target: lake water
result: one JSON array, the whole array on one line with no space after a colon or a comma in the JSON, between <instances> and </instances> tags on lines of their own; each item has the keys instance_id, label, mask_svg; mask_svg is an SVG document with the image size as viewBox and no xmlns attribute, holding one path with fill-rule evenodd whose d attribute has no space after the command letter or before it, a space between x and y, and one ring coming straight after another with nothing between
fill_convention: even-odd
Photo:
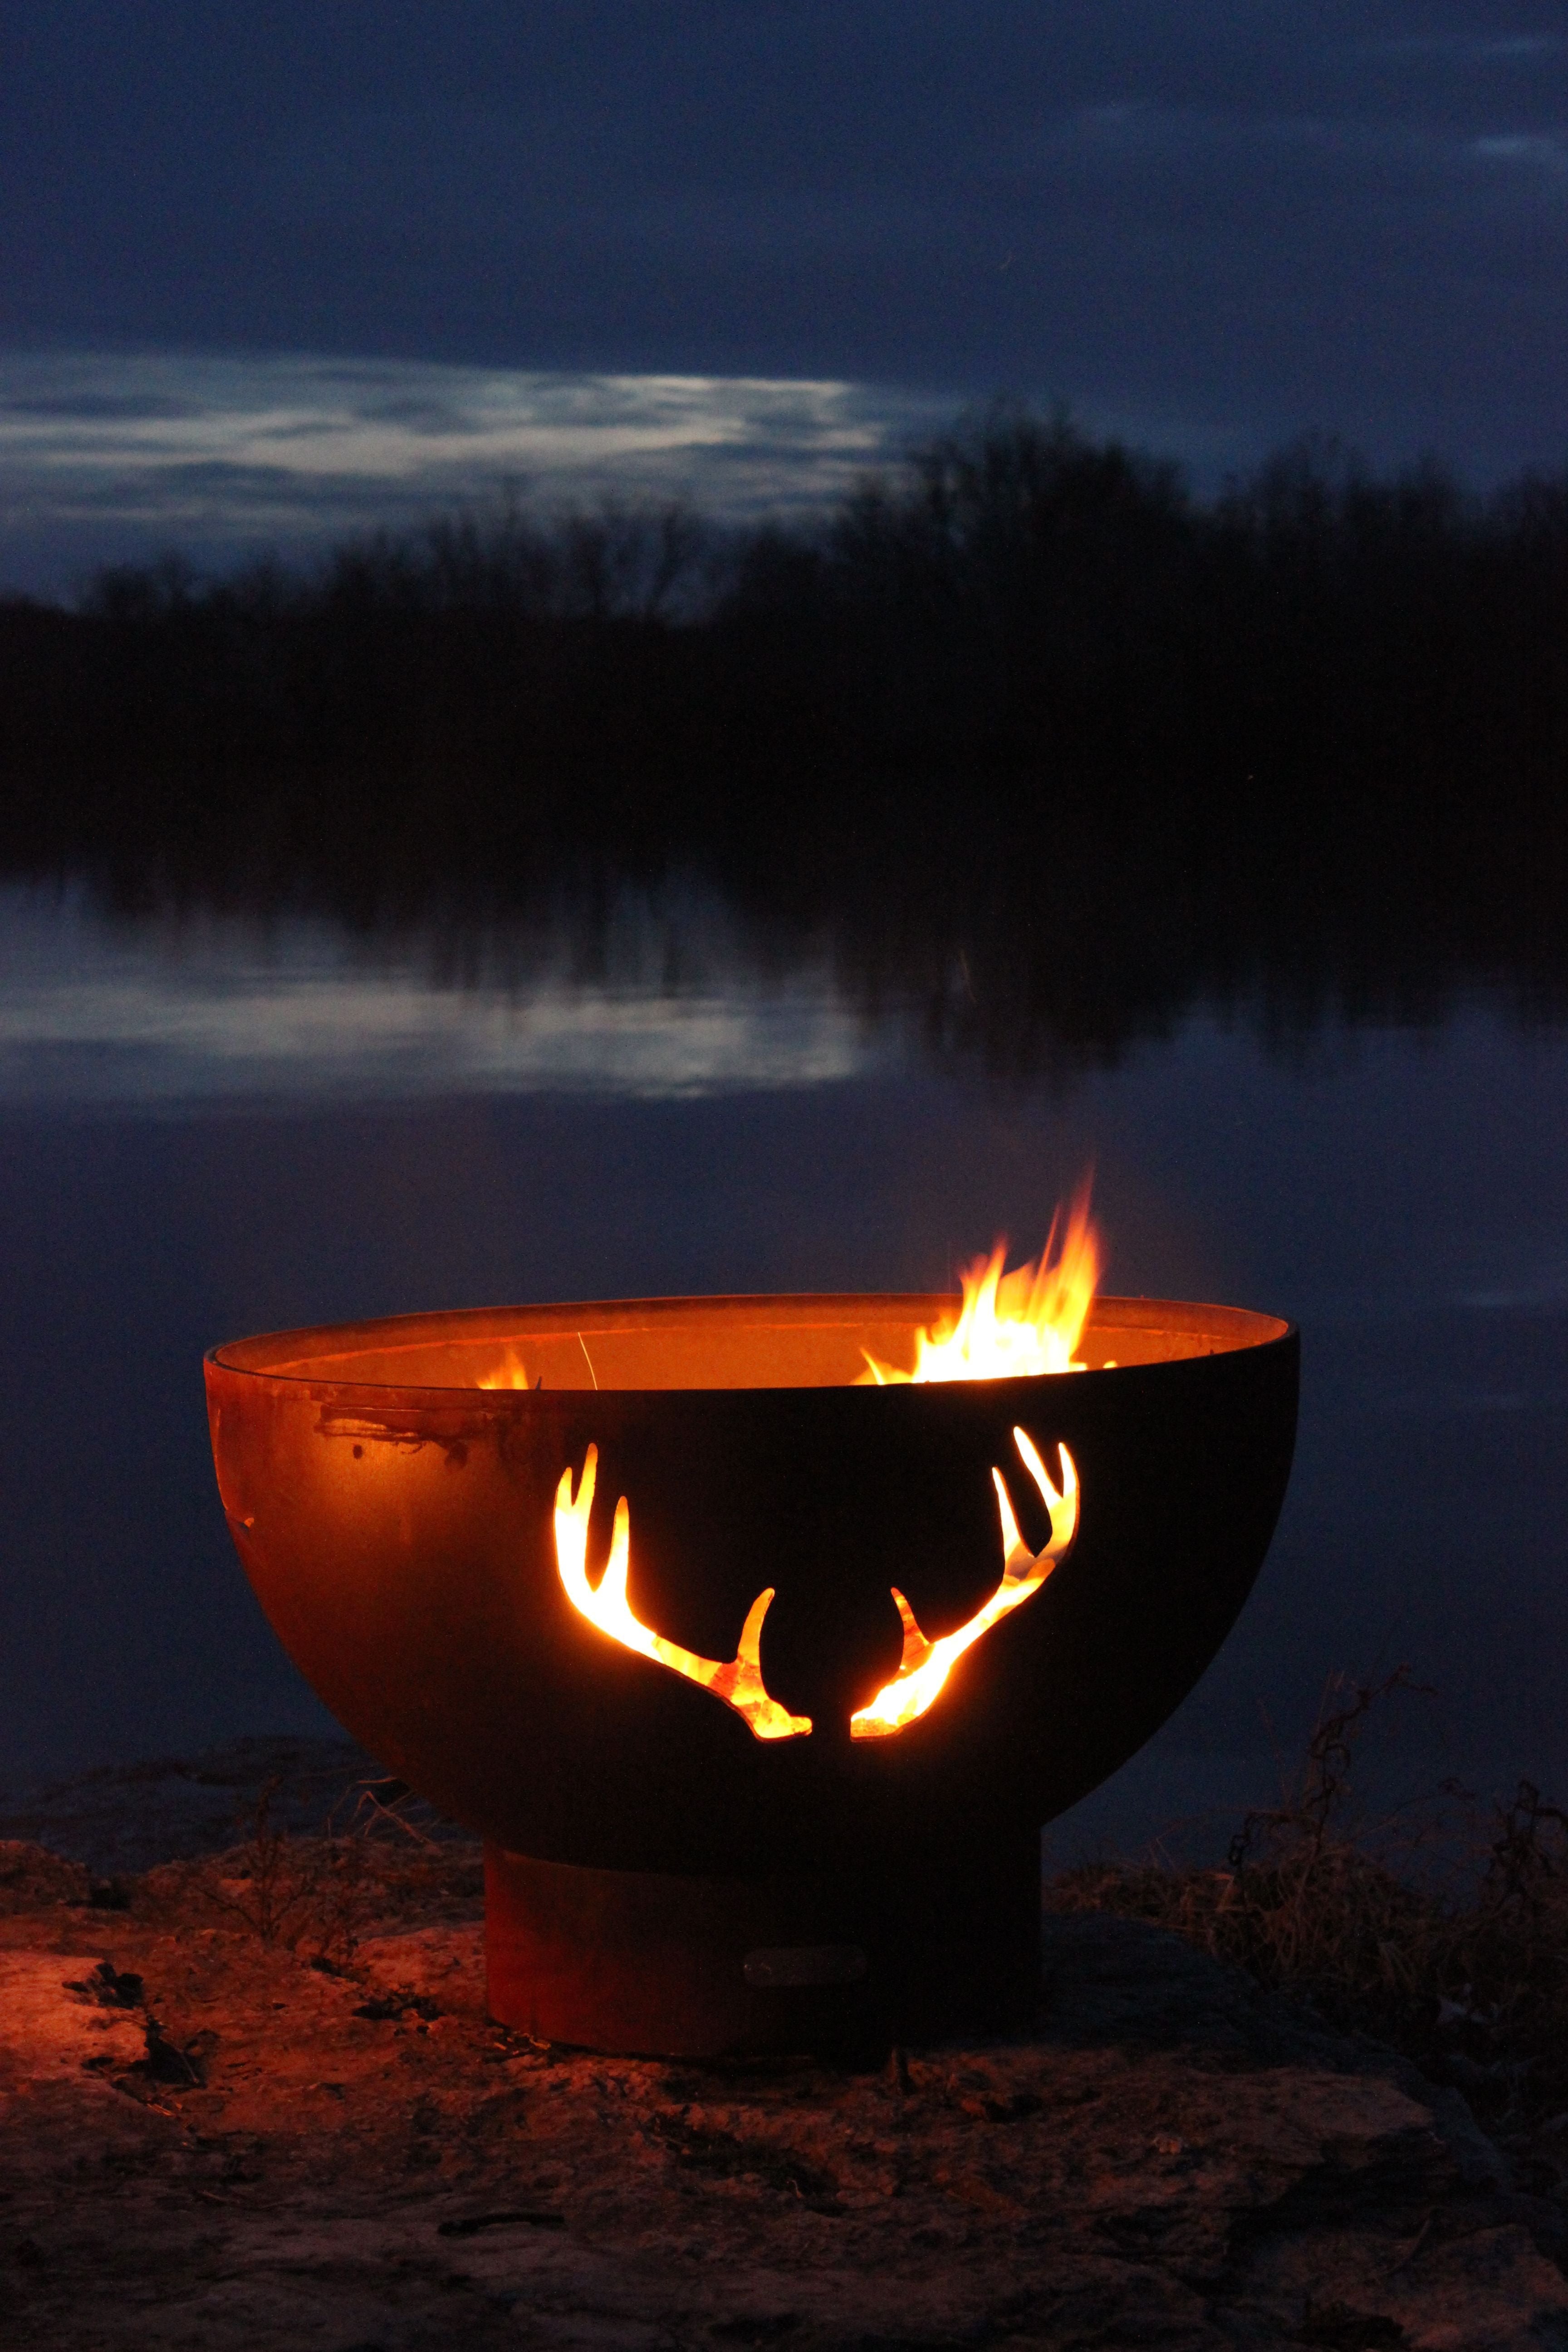
<instances>
[{"instance_id":1,"label":"lake water","mask_svg":"<svg viewBox=\"0 0 1568 2352\"><path fill-rule=\"evenodd\" d=\"M1252 1601L1216 1665L1151 1748L1058 1831L1058 1850L1147 1836L1171 1817L1268 1800L1334 1669L1372 1676L1406 1661L1436 1696L1405 1703L1394 1772L1568 1789L1568 1032L1479 987L1455 992L1423 1026L1328 1018L1279 1037L1247 1004L1186 1006L1113 1062L1026 1082L933 1047L919 1005L850 983L823 942L759 947L711 893L616 893L588 925L565 903L486 943L427 928L389 942L299 919L106 920L81 894L0 893L0 1287L11 1402L0 1591L0 1779L6 1782L261 1732L330 1728L263 1623L228 1546L208 1455L199 1359L213 1341L270 1328L429 1307L684 1292L939 1287L1000 1232L1032 1255L1056 1202L1092 1161L1112 1290L1227 1300L1289 1315L1303 1328L1304 1381L1298 1461L1279 1531Z\"/></svg>"}]
</instances>

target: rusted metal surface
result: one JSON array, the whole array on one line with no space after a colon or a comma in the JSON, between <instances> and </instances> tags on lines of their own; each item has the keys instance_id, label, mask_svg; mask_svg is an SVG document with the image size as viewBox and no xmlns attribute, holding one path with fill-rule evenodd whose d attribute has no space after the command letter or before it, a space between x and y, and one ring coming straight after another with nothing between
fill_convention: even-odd
<instances>
[{"instance_id":1,"label":"rusted metal surface","mask_svg":"<svg viewBox=\"0 0 1568 2352\"><path fill-rule=\"evenodd\" d=\"M1279 1320L1225 1307L1100 1299L1084 1338L1085 1373L879 1389L854 1385L863 1349L909 1361L914 1330L952 1306L947 1298L851 1297L601 1304L407 1318L232 1343L206 1359L209 1409L221 1496L243 1564L280 1640L325 1702L370 1753L500 1853L587 1872L851 1886L898 1856L876 1899L897 1912L893 1884L984 1887L1047 1821L1098 1784L1148 1738L1191 1688L1223 1642L1262 1563L1289 1477L1297 1412L1298 1336ZM591 1444L599 1457L588 1557L598 1575L619 1496L631 1508L630 1602L641 1622L704 1659L731 1658L749 1607L771 1585L760 1660L769 1695L812 1723L810 1735L762 1741L712 1693L608 1639L571 1605L556 1565L552 1513L563 1472L580 1473ZM1050 1536L1047 1506L1018 1465L1016 1425L1054 1469L1065 1444L1081 1482L1078 1542L1046 1585L963 1655L929 1712L890 1738L852 1740L849 1720L900 1665L897 1586L931 1640L966 1622L996 1586L1001 1557L994 1468L1031 1549ZM762 1895L732 1975L750 1951L864 1943L847 1926L766 1925ZM502 1372L529 1386L481 1387Z\"/></svg>"},{"instance_id":2,"label":"rusted metal surface","mask_svg":"<svg viewBox=\"0 0 1568 2352\"><path fill-rule=\"evenodd\" d=\"M1098 1783L1151 1735L1213 1658L1260 1566L1286 1486L1296 1420L1297 1337L1272 1318L1155 1302L1100 1300L1088 1338L1092 1355L1215 1349L1058 1378L881 1389L843 1385L592 1389L583 1345L612 1359L616 1329L642 1319L645 1371L663 1354L700 1372L705 1331L722 1368L852 1378L863 1333L888 1353L949 1302L924 1298L679 1302L422 1318L241 1343L212 1352L205 1369L219 1484L239 1554L279 1638L331 1708L366 1748L453 1817L512 1851L590 1867L753 1875L819 1865L824 1853L925 1830L939 1848L1002 1807L1037 1826ZM811 1737L764 1744L710 1695L610 1642L571 1607L555 1568L552 1510L562 1471L580 1468L591 1443L601 1457L591 1542L602 1563L616 1496L631 1503L631 1599L644 1621L705 1656L727 1657L759 1589L776 1587L761 1652L769 1691L814 1722ZM896 1583L932 1637L966 1619L996 1582L999 1551L992 1465L1004 1469L1025 1536L1043 1542L1046 1515L1012 1447L1016 1423L1051 1462L1065 1441L1082 1482L1078 1544L1042 1592L965 1655L931 1713L891 1739L852 1743L847 1720L900 1660ZM578 1364L581 1385L512 1391L470 1386L505 1342L524 1360Z\"/></svg>"},{"instance_id":3,"label":"rusted metal surface","mask_svg":"<svg viewBox=\"0 0 1568 2352\"><path fill-rule=\"evenodd\" d=\"M856 1868L758 1879L591 1870L531 1860L490 1845L486 1855L486 1955L489 2013L548 2042L686 2059L796 2051L878 2063L893 2043L1020 2027L1034 2012L1038 1983L1039 1877L1037 1836L1016 1826L1007 1837L984 1835L935 1873L924 1851L863 1855Z\"/></svg>"}]
</instances>

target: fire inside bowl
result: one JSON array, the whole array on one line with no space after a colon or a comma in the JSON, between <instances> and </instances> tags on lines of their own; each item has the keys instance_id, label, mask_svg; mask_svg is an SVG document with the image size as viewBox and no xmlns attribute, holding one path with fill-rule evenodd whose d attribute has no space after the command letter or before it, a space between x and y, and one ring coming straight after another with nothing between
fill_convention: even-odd
<instances>
[{"instance_id":1,"label":"fire inside bowl","mask_svg":"<svg viewBox=\"0 0 1568 2352\"><path fill-rule=\"evenodd\" d=\"M276 1633L330 1708L380 1761L486 1842L491 2008L554 2039L691 2054L995 2021L1027 1999L1037 1901L1037 1829L1125 1761L1173 1711L1218 1650L1263 1560L1288 1480L1296 1420L1298 1336L1279 1319L1224 1307L1100 1298L1079 1342L1082 1373L887 1387L858 1385L866 1355L909 1362L916 1332L952 1307L945 1297L855 1296L592 1304L421 1315L247 1339L212 1350L205 1366L219 1490L240 1557ZM868 1706L942 1637L973 1625L1005 1586L1004 1613L963 1653L922 1714L868 1737ZM590 1601L618 1544L630 1613L658 1646L645 1655L594 1623L569 1591L574 1526L579 1598Z\"/></svg>"}]
</instances>

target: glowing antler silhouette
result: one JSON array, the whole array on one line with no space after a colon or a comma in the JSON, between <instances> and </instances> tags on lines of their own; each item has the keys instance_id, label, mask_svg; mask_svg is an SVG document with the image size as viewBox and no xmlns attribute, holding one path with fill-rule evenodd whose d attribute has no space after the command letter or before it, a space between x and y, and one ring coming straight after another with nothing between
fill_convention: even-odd
<instances>
[{"instance_id":1,"label":"glowing antler silhouette","mask_svg":"<svg viewBox=\"0 0 1568 2352\"><path fill-rule=\"evenodd\" d=\"M560 1579L574 1606L601 1632L637 1653L700 1685L741 1715L757 1738L772 1741L811 1733L812 1718L792 1715L766 1693L760 1669L760 1632L775 1589L766 1588L752 1603L745 1620L735 1658L723 1664L701 1658L642 1624L632 1611L627 1595L629 1559L629 1507L624 1495L616 1503L608 1562L596 1586L589 1582L586 1560L588 1525L596 1480L597 1448L590 1443L574 1501L571 1468L563 1473L557 1490L554 1511L554 1538Z\"/></svg>"},{"instance_id":2,"label":"glowing antler silhouette","mask_svg":"<svg viewBox=\"0 0 1568 2352\"><path fill-rule=\"evenodd\" d=\"M1079 1523L1079 1483L1073 1460L1064 1444L1058 1447L1063 1485L1058 1494L1032 1442L1020 1427L1012 1432L1019 1454L1050 1513L1052 1538L1039 1555L1032 1554L1021 1538L1001 1472L992 1469L999 1507L1004 1559L1003 1577L994 1595L963 1627L932 1643L924 1636L902 1591L890 1589L904 1628L903 1654L897 1675L850 1719L854 1738L886 1738L924 1715L936 1698L954 1662L997 1622L1036 1593L1073 1546Z\"/></svg>"}]
</instances>

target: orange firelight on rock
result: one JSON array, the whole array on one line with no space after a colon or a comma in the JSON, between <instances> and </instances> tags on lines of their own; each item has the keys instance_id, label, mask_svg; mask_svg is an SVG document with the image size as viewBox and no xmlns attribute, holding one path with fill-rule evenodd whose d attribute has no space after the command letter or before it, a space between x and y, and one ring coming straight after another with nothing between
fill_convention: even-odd
<instances>
[{"instance_id":1,"label":"orange firelight on rock","mask_svg":"<svg viewBox=\"0 0 1568 2352\"><path fill-rule=\"evenodd\" d=\"M739 1713L758 1739L774 1740L810 1733L812 1718L792 1715L765 1692L760 1670L760 1632L775 1589L765 1589L752 1605L742 1629L735 1659L723 1663L703 1659L644 1626L632 1611L627 1595L629 1559L629 1507L624 1495L616 1503L608 1562L596 1586L589 1583L586 1562L588 1526L596 1479L597 1447L590 1443L574 1502L571 1469L562 1474L554 1508L554 1537L560 1579L574 1606L600 1630L626 1647L702 1685Z\"/></svg>"},{"instance_id":2,"label":"orange firelight on rock","mask_svg":"<svg viewBox=\"0 0 1568 2352\"><path fill-rule=\"evenodd\" d=\"M988 1258L976 1259L963 1274L963 1301L956 1319L917 1332L915 1367L907 1371L880 1361L865 1350L868 1370L859 1376L861 1383L890 1384L992 1379L1056 1373L1085 1369L1075 1354L1095 1296L1101 1263L1100 1237L1089 1213L1089 1188L1086 1183L1070 1207L1058 1255L1052 1258L1061 1214L1055 1214L1039 1260L1005 1275L1006 1240L999 1241Z\"/></svg>"}]
</instances>

